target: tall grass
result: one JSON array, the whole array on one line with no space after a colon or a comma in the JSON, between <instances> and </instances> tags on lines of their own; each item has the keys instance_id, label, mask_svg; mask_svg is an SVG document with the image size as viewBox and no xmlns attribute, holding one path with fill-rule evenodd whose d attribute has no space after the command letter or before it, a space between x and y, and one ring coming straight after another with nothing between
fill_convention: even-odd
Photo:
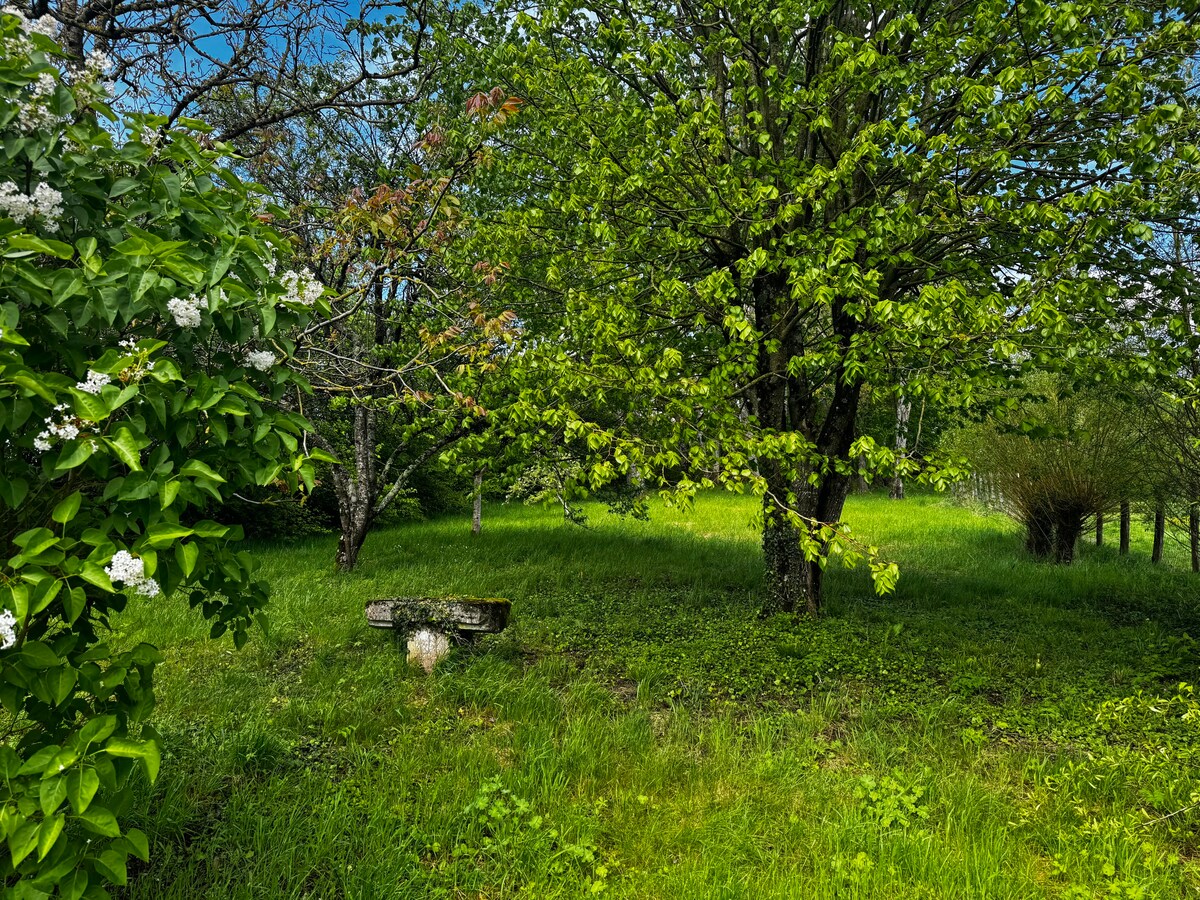
<instances>
[{"instance_id":1,"label":"tall grass","mask_svg":"<svg viewBox=\"0 0 1200 900\"><path fill-rule=\"evenodd\" d=\"M156 722L169 752L159 783L145 789L139 824L152 837L154 861L130 881L129 898L422 898L426 897L863 898L1191 897L1200 894L1197 859L1198 728L1174 685L1197 677L1198 581L1181 569L1182 552L1159 568L1148 563L1148 535L1138 531L1132 557L1089 547L1069 569L1031 562L1010 524L926 496L895 503L873 495L851 499L850 525L902 564L898 592L876 598L863 571L831 572L827 616L818 622L758 618L761 561L749 498L713 494L687 513L657 508L649 522L621 520L593 507L588 530L565 525L548 509L487 507L482 535L472 538L466 516L400 526L371 536L355 574L334 575L332 538L254 548L274 589L270 628L241 651L206 638L202 625L175 603L139 604L118 623L120 641L148 640L165 649ZM515 602L510 629L445 662L429 677L409 668L389 635L366 628L362 603L376 597L431 594L504 595Z\"/></svg>"}]
</instances>

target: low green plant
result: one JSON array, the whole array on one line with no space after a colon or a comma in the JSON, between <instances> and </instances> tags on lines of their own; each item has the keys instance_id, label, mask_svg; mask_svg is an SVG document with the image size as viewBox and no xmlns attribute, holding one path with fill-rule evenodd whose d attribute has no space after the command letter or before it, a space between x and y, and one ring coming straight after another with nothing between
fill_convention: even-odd
<instances>
[{"instance_id":1,"label":"low green plant","mask_svg":"<svg viewBox=\"0 0 1200 900\"><path fill-rule=\"evenodd\" d=\"M895 826L904 828L929 818L929 806L922 802L925 795L925 788L918 784L914 784L897 769L891 774L877 778L871 775L860 776L853 792L854 797L859 800L863 811L883 828Z\"/></svg>"}]
</instances>

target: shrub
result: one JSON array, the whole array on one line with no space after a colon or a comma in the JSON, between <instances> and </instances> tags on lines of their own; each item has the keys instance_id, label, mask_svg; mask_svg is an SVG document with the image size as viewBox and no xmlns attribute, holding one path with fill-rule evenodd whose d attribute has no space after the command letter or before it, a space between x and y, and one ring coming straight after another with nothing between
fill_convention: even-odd
<instances>
[{"instance_id":1,"label":"shrub","mask_svg":"<svg viewBox=\"0 0 1200 900\"><path fill-rule=\"evenodd\" d=\"M1139 439L1119 405L1096 397L1062 392L1054 381L1046 377L1030 385L1032 397L1013 405L1008 418L963 430L949 438L949 447L966 455L977 472L988 477L998 489L1000 507L1026 529L1026 546L1033 555L1071 563L1076 543L1087 519L1112 507L1128 495L1139 472L1137 452Z\"/></svg>"},{"instance_id":2,"label":"shrub","mask_svg":"<svg viewBox=\"0 0 1200 900\"><path fill-rule=\"evenodd\" d=\"M5 897L106 898L106 884L124 884L127 856L147 857L146 836L119 823L133 799L129 781L138 766L153 780L161 751L147 718L154 704L153 671L160 654L151 646L121 647L105 640L110 620L129 603L188 602L210 621L214 639L229 631L238 647L268 595L249 556L236 548L240 530L198 517L196 511L251 487L311 480L310 460L298 449L303 422L272 403L301 385L281 363L291 349L283 334L308 316L313 297L295 289L298 278L273 268L286 246L260 219L253 191L219 163L223 147L210 147L197 122L175 131L150 115L118 121L103 103L100 59L68 69L46 19L33 23L8 9L0 14L0 460L0 541L10 549L0 567L0 696L4 711L4 745L0 747L0 827L10 852L0 861Z\"/></svg>"}]
</instances>

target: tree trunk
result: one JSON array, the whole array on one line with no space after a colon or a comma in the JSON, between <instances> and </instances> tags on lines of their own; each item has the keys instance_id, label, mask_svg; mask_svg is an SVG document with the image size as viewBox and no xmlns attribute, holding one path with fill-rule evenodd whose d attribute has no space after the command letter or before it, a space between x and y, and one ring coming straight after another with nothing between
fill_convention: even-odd
<instances>
[{"instance_id":1,"label":"tree trunk","mask_svg":"<svg viewBox=\"0 0 1200 900\"><path fill-rule=\"evenodd\" d=\"M1119 553L1122 555L1128 555L1130 548L1131 514L1131 507L1129 501L1124 500L1120 503L1119 526Z\"/></svg>"},{"instance_id":2,"label":"tree trunk","mask_svg":"<svg viewBox=\"0 0 1200 900\"><path fill-rule=\"evenodd\" d=\"M1071 515L1060 517L1056 524L1054 538L1054 547L1056 561L1061 564L1070 564L1074 560L1075 548L1084 525L1084 515Z\"/></svg>"},{"instance_id":3,"label":"tree trunk","mask_svg":"<svg viewBox=\"0 0 1200 900\"><path fill-rule=\"evenodd\" d=\"M471 530L473 535L478 535L481 531L482 505L482 494L483 468L478 468L474 474L474 482L472 526Z\"/></svg>"},{"instance_id":4,"label":"tree trunk","mask_svg":"<svg viewBox=\"0 0 1200 900\"><path fill-rule=\"evenodd\" d=\"M1165 504L1160 501L1156 503L1154 515L1154 525L1152 555L1151 561L1156 564L1161 562L1164 548L1165 530Z\"/></svg>"},{"instance_id":5,"label":"tree trunk","mask_svg":"<svg viewBox=\"0 0 1200 900\"><path fill-rule=\"evenodd\" d=\"M357 526L353 524L348 525L344 524L341 531L335 562L338 569L344 572L352 571L356 566L359 555L370 528L369 524L364 523Z\"/></svg>"},{"instance_id":6,"label":"tree trunk","mask_svg":"<svg viewBox=\"0 0 1200 900\"><path fill-rule=\"evenodd\" d=\"M829 468L818 472L807 471L804 463L795 457L783 459L761 459L759 471L766 483L763 541L766 587L764 613L804 611L813 616L819 613L823 597L823 562L829 547L815 547L817 559L809 561L801 548L802 529L839 524L851 480L849 476ZM803 339L802 329L792 328L783 342L760 342L758 356L759 379L751 396L751 408L761 427L781 433L800 433L811 443L814 456L824 460L850 462L862 389L861 382L847 376L843 357L827 381L833 386L827 405L822 404L820 392L802 376L789 373L789 359L799 352ZM754 319L761 326L777 322L782 307L790 303L790 286L776 273L757 282L755 289ZM862 324L846 311L847 301L838 300L831 310L832 326L845 355L849 355L853 337ZM792 510L801 521L787 521L784 510Z\"/></svg>"},{"instance_id":7,"label":"tree trunk","mask_svg":"<svg viewBox=\"0 0 1200 900\"><path fill-rule=\"evenodd\" d=\"M1193 573L1200 573L1200 503L1194 502L1189 505L1189 537L1191 560L1191 568Z\"/></svg>"},{"instance_id":8,"label":"tree trunk","mask_svg":"<svg viewBox=\"0 0 1200 900\"><path fill-rule=\"evenodd\" d=\"M359 554L375 518L376 487L374 449L376 431L374 411L362 406L354 408L351 435L353 441L351 458L332 468L334 487L337 498L340 527L339 545L335 558L335 565L340 571L349 572L356 567Z\"/></svg>"},{"instance_id":9,"label":"tree trunk","mask_svg":"<svg viewBox=\"0 0 1200 900\"><path fill-rule=\"evenodd\" d=\"M766 596L763 613L795 612L798 606L808 607L806 585L808 579L807 564L801 546L801 532L791 523L782 519L773 501L769 497L764 499L764 514L766 518L763 531L763 546Z\"/></svg>"},{"instance_id":10,"label":"tree trunk","mask_svg":"<svg viewBox=\"0 0 1200 900\"><path fill-rule=\"evenodd\" d=\"M896 416L895 451L897 463L907 457L908 430L911 411L911 402L901 393L897 399ZM892 500L900 500L904 498L904 479L900 471L896 471L893 476L889 495Z\"/></svg>"},{"instance_id":11,"label":"tree trunk","mask_svg":"<svg viewBox=\"0 0 1200 900\"><path fill-rule=\"evenodd\" d=\"M1026 530L1026 548L1036 559L1045 559L1049 557L1054 547L1054 526L1049 516L1045 514L1031 514L1026 516L1024 523Z\"/></svg>"},{"instance_id":12,"label":"tree trunk","mask_svg":"<svg viewBox=\"0 0 1200 900\"><path fill-rule=\"evenodd\" d=\"M866 476L867 462L864 454L859 454L857 461L857 474L854 481L856 493L867 493L870 489L870 484Z\"/></svg>"},{"instance_id":13,"label":"tree trunk","mask_svg":"<svg viewBox=\"0 0 1200 900\"><path fill-rule=\"evenodd\" d=\"M1104 520L1104 514L1101 512L1097 512L1095 519L1095 544L1098 548L1103 546Z\"/></svg>"}]
</instances>

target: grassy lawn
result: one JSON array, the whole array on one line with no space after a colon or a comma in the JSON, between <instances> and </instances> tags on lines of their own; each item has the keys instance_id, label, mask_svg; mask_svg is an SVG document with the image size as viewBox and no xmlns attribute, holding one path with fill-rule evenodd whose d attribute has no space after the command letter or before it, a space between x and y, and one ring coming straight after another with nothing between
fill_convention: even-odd
<instances>
[{"instance_id":1,"label":"grassy lawn","mask_svg":"<svg viewBox=\"0 0 1200 900\"><path fill-rule=\"evenodd\" d=\"M471 538L466 516L398 527L373 535L353 576L332 575L333 538L255 548L275 591L270 630L236 653L227 639L213 642L183 604L144 603L118 622L121 641L149 640L164 649L155 722L168 748L162 775L131 822L150 834L153 856L124 893L128 898L476 898L604 896L638 898L1200 898L1200 707L1177 684L1197 681L1200 579L1184 571L1184 553L1173 546L1167 566L1151 567L1147 536L1138 530L1131 557L1088 546L1072 568L1037 565L1023 558L1014 526L932 498L853 497L846 516L857 532L882 548L903 567L898 592L875 598L863 571L833 573L827 616L819 622L757 619L760 556L748 498L709 495L690 514L657 509L650 522L620 521L596 506L588 531L564 525L553 511L506 506L486 508L483 536ZM451 593L512 598L510 629L445 662L429 678L408 668L389 635L365 627L363 601L382 596Z\"/></svg>"}]
</instances>

